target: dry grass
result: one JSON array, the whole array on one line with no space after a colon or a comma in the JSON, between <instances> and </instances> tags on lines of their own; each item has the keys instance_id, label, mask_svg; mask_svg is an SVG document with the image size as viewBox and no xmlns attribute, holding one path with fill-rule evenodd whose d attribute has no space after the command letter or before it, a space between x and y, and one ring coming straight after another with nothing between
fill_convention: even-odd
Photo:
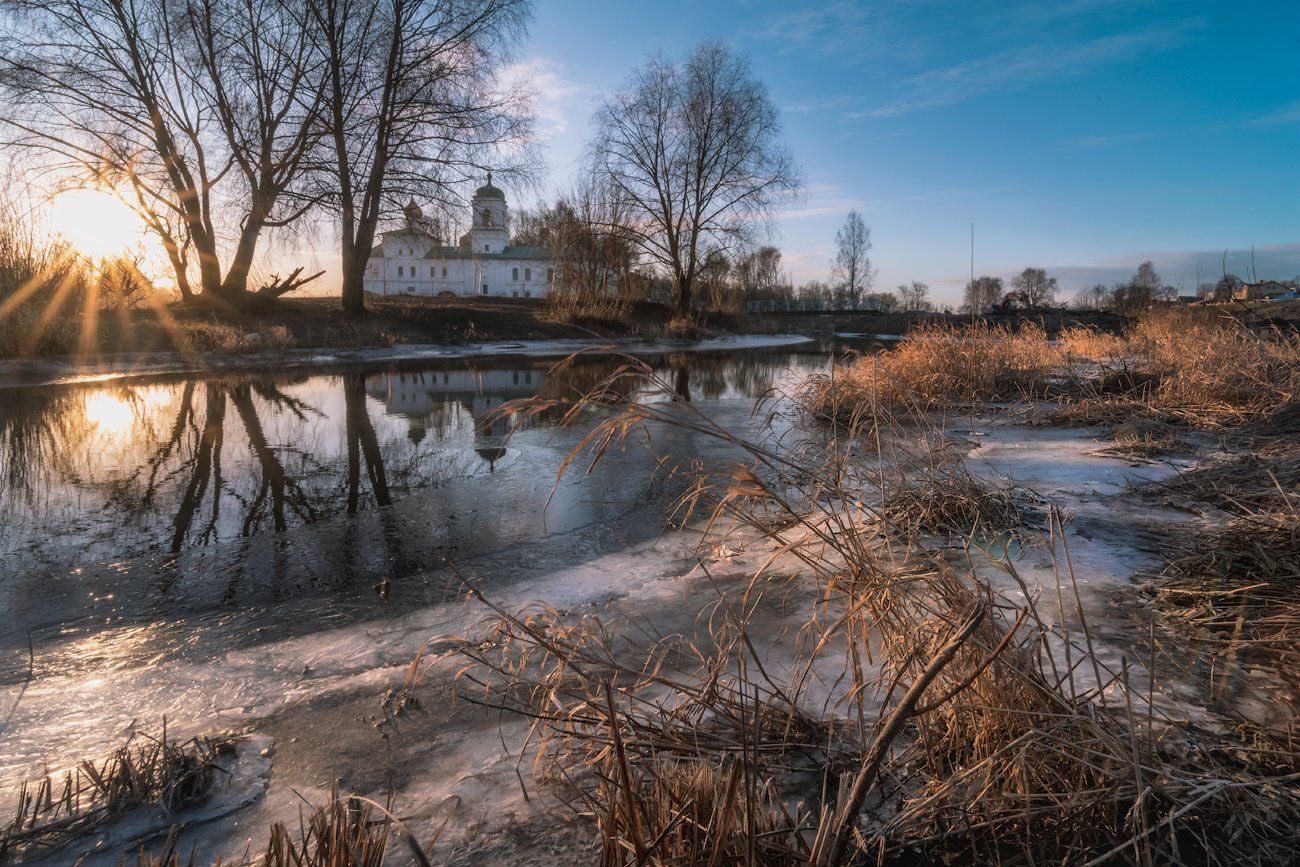
<instances>
[{"instance_id":1,"label":"dry grass","mask_svg":"<svg viewBox=\"0 0 1300 867\"><path fill-rule=\"evenodd\" d=\"M1033 518L1025 507L1026 497L1009 485L988 482L973 475L964 461L945 452L942 458L907 462L897 466L883 482L883 495L877 513L889 534L912 539L925 535L953 538L982 538L1020 532Z\"/></svg>"},{"instance_id":2,"label":"dry grass","mask_svg":"<svg viewBox=\"0 0 1300 867\"><path fill-rule=\"evenodd\" d=\"M1169 499L1178 504L1202 503L1236 515L1245 515L1255 512L1285 511L1300 506L1300 444L1283 442L1191 469L1168 481L1145 486L1142 490L1151 495Z\"/></svg>"},{"instance_id":3,"label":"dry grass","mask_svg":"<svg viewBox=\"0 0 1300 867\"><path fill-rule=\"evenodd\" d=\"M1196 526L1181 533L1168 548L1166 566L1146 584L1147 591L1154 596L1176 640L1190 651L1190 657L1232 674L1245 662L1271 670L1293 683L1300 683L1300 525L1300 511L1293 507L1285 510L1250 512L1221 524Z\"/></svg>"},{"instance_id":4,"label":"dry grass","mask_svg":"<svg viewBox=\"0 0 1300 867\"><path fill-rule=\"evenodd\" d=\"M1111 345L1091 346L1086 358L1102 367L1097 383L1117 374L1131 379L1135 387L1123 392L1123 399L1135 409L1146 409L1183 424L1206 428L1232 427L1268 419L1281 407L1295 402L1300 393L1300 338L1275 331L1254 331L1235 318L1210 312L1174 308L1147 316L1124 335L1122 348ZM1095 387L1079 396L1082 403L1105 401L1114 390Z\"/></svg>"},{"instance_id":5,"label":"dry grass","mask_svg":"<svg viewBox=\"0 0 1300 867\"><path fill-rule=\"evenodd\" d=\"M856 461L842 444L862 434L849 428L840 442L796 452L775 451L732 436L689 404L638 403L598 423L578 448L599 457L648 425L674 425L723 440L750 456L748 464L725 472L695 474L678 514L706 518L705 549L732 539L768 539L775 551L738 590L710 580L716 596L689 634L661 635L653 623L535 609L512 613L494 607L490 627L459 645L466 695L491 707L513 710L534 721L528 745L537 779L556 785L600 829L607 864L844 864L859 857L884 863L1280 863L1300 844L1300 770L1294 754L1263 739L1243 753L1237 741L1191 728L1157 710L1155 671L1134 682L1129 661L1112 671L1099 660L1078 592L1059 515L1051 512L1046 533L1061 579L1050 616L1009 562L1003 565L1022 592L999 593L976 571L924 549L916 525L864 509L864 501L883 498L877 465ZM752 618L766 593L813 600L794 658L777 666L754 646ZM831 697L813 702L814 683L834 681ZM618 393L615 383L604 383L592 395Z\"/></svg>"},{"instance_id":6,"label":"dry grass","mask_svg":"<svg viewBox=\"0 0 1300 867\"><path fill-rule=\"evenodd\" d=\"M0 861L32 852L54 850L136 808L155 805L171 812L201 801L211 788L218 758L234 748L228 740L196 739L183 743L167 738L166 727L158 738L135 732L103 762L84 761L60 777L47 776L35 783L25 782L20 789L13 818L0 831Z\"/></svg>"},{"instance_id":7,"label":"dry grass","mask_svg":"<svg viewBox=\"0 0 1300 867\"><path fill-rule=\"evenodd\" d=\"M932 323L914 330L893 351L862 357L847 366L839 366L832 375L811 377L802 400L815 415L851 424L861 417L865 407L875 406L890 411L925 409L982 401L1019 401L1046 394L1053 384L1061 355L1047 340L1044 330L1032 324L1015 331L1005 326L979 324L964 328Z\"/></svg>"},{"instance_id":8,"label":"dry grass","mask_svg":"<svg viewBox=\"0 0 1300 867\"><path fill-rule=\"evenodd\" d=\"M1153 312L1120 336L1079 329L1068 330L1059 341L1049 342L1041 329L980 325L963 328L936 326L915 331L893 351L863 358L810 381L802 402L817 416L853 425L875 410L927 410L987 402L1058 400L1062 403L1043 417L1050 423L1114 426L1134 418L1214 429L1267 421L1300 402L1300 338L1277 331L1255 331L1236 319L1219 314L1177 308ZM1176 445L1165 437L1121 435L1122 445L1141 451Z\"/></svg>"},{"instance_id":9,"label":"dry grass","mask_svg":"<svg viewBox=\"0 0 1300 867\"><path fill-rule=\"evenodd\" d=\"M388 854L388 848L395 820L388 808L354 796L342 796L335 787L326 804L301 817L297 829L291 831L284 823L273 824L262 862L265 867L382 867ZM413 848L422 861L423 852L418 845Z\"/></svg>"}]
</instances>

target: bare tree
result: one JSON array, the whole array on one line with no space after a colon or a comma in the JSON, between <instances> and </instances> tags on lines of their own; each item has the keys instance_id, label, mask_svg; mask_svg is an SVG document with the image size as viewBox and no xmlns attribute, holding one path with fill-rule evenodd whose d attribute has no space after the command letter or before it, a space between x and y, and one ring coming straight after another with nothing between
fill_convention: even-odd
<instances>
[{"instance_id":1,"label":"bare tree","mask_svg":"<svg viewBox=\"0 0 1300 867\"><path fill-rule=\"evenodd\" d=\"M1014 290L1018 292L1024 297L1027 304L1032 307L1045 307L1054 303L1058 288L1057 278L1047 276L1045 269L1028 267L1013 279L1012 285Z\"/></svg>"},{"instance_id":2,"label":"bare tree","mask_svg":"<svg viewBox=\"0 0 1300 867\"><path fill-rule=\"evenodd\" d=\"M1148 290L1153 296L1160 287L1162 282L1161 277L1155 269L1152 261L1148 260L1141 263L1130 281L1130 285L1142 289Z\"/></svg>"},{"instance_id":3,"label":"bare tree","mask_svg":"<svg viewBox=\"0 0 1300 867\"><path fill-rule=\"evenodd\" d=\"M963 308L966 312L979 313L987 312L996 303L1000 301L1004 294L1004 285L1001 277L981 276L966 285L964 289Z\"/></svg>"},{"instance_id":4,"label":"bare tree","mask_svg":"<svg viewBox=\"0 0 1300 867\"><path fill-rule=\"evenodd\" d=\"M782 252L775 246L766 245L743 255L735 263L737 281L746 298L752 300L770 300L790 297L793 290L783 279L781 272Z\"/></svg>"},{"instance_id":5,"label":"bare tree","mask_svg":"<svg viewBox=\"0 0 1300 867\"><path fill-rule=\"evenodd\" d=\"M898 296L892 292L884 291L886 292L872 292L867 294L865 298L871 308L884 313L892 313L899 309L900 305Z\"/></svg>"},{"instance_id":6,"label":"bare tree","mask_svg":"<svg viewBox=\"0 0 1300 867\"><path fill-rule=\"evenodd\" d=\"M241 306L252 302L247 283L262 232L294 224L304 207L288 202L285 193L301 180L305 159L318 140L323 75L307 31L306 5L280 0L5 0L6 25L0 79L9 103L6 121L19 143L44 157L48 166L74 183L114 186L160 238L183 294L191 292L191 264L204 293Z\"/></svg>"},{"instance_id":7,"label":"bare tree","mask_svg":"<svg viewBox=\"0 0 1300 867\"><path fill-rule=\"evenodd\" d=\"M839 295L853 308L858 307L864 294L870 291L874 277L869 256L871 248L870 231L857 211L851 211L835 238L837 250L833 273Z\"/></svg>"},{"instance_id":8,"label":"bare tree","mask_svg":"<svg viewBox=\"0 0 1300 867\"><path fill-rule=\"evenodd\" d=\"M822 281L812 280L799 287L797 295L801 300L822 305L829 304L833 299L833 292L830 286Z\"/></svg>"},{"instance_id":9,"label":"bare tree","mask_svg":"<svg viewBox=\"0 0 1300 867\"><path fill-rule=\"evenodd\" d=\"M909 284L898 285L896 292L901 309L907 311L928 311L933 309L933 305L928 299L930 287L926 283L919 281L914 281Z\"/></svg>"},{"instance_id":10,"label":"bare tree","mask_svg":"<svg viewBox=\"0 0 1300 867\"><path fill-rule=\"evenodd\" d=\"M1173 287L1162 286L1162 280L1151 261L1146 261L1140 264L1136 272L1128 282L1115 285L1110 294L1110 304L1116 311L1130 315L1150 307L1154 302L1177 296Z\"/></svg>"},{"instance_id":11,"label":"bare tree","mask_svg":"<svg viewBox=\"0 0 1300 867\"><path fill-rule=\"evenodd\" d=\"M508 45L520 34L529 14L529 0L322 0L304 5L311 10L314 41L321 46L325 65L324 113L328 141L316 165L320 182L311 186L307 198L327 204L340 220L343 309L353 314L364 311L363 281L381 219L396 213L413 194L446 206L454 200L454 187L480 174L484 159L495 154L497 172L524 165L527 151L521 148L532 126L525 95L512 87L502 91L494 85Z\"/></svg>"},{"instance_id":12,"label":"bare tree","mask_svg":"<svg viewBox=\"0 0 1300 867\"><path fill-rule=\"evenodd\" d=\"M1077 309L1090 310L1102 310L1107 308L1111 305L1112 295L1112 290L1104 284L1097 284L1079 289L1074 296L1073 307Z\"/></svg>"},{"instance_id":13,"label":"bare tree","mask_svg":"<svg viewBox=\"0 0 1300 867\"><path fill-rule=\"evenodd\" d=\"M680 63L656 56L634 71L627 85L599 106L590 154L595 173L606 176L629 207L628 220L623 228L644 256L671 276L678 314L690 314L694 287L707 254L729 254L752 245L757 235L768 226L774 205L796 189L799 177L782 139L777 111L764 85L753 74L747 59L718 41L698 45Z\"/></svg>"},{"instance_id":14,"label":"bare tree","mask_svg":"<svg viewBox=\"0 0 1300 867\"><path fill-rule=\"evenodd\" d=\"M556 263L553 285L547 296L560 304L575 304L580 307L599 305L630 295L629 279L636 261L635 245L620 228L627 223L623 199L611 188L607 178L584 175L552 207L537 214L533 227L524 235L516 235L515 242L548 247Z\"/></svg>"}]
</instances>

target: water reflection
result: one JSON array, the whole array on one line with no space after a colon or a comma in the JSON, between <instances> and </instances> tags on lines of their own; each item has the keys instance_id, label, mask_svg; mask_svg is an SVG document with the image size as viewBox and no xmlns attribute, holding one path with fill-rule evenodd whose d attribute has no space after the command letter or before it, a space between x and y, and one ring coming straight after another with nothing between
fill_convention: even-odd
<instances>
[{"instance_id":1,"label":"water reflection","mask_svg":"<svg viewBox=\"0 0 1300 867\"><path fill-rule=\"evenodd\" d=\"M215 376L145 384L61 389L6 389L0 395L0 522L5 528L0 546L8 571L69 570L150 554L172 555L385 508L415 490L434 489L479 476L493 477L518 457L507 434L520 425L542 428L556 423L556 413L520 418L500 410L506 402L532 396L561 398L583 393L610 376L620 362L589 357L559 369L548 362L466 363L378 369L354 368L336 374ZM782 352L753 352L733 354L677 354L656 360L657 374L682 401L759 396L792 368L821 364L821 357ZM625 378L619 385L633 399L645 383Z\"/></svg>"}]
</instances>

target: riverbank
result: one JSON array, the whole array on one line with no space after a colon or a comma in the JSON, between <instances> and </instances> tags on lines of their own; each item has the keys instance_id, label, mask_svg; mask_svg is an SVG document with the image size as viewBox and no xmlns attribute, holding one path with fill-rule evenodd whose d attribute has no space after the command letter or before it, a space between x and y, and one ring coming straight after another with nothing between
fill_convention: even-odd
<instances>
[{"instance_id":1,"label":"riverbank","mask_svg":"<svg viewBox=\"0 0 1300 867\"><path fill-rule=\"evenodd\" d=\"M119 311L69 312L45 323L25 347L16 343L10 357L41 357L75 353L89 360L161 352L251 354L268 350L323 348L382 348L403 345L454 345L498 341L675 337L686 338L755 330L753 323L741 317L706 313L696 322L684 323L676 319L668 307L647 302L633 305L617 318L599 317L576 318L554 315L541 301L510 298L367 296L365 313L357 317L343 313L336 297L283 298L265 312L252 313L201 300L141 306Z\"/></svg>"},{"instance_id":2,"label":"riverbank","mask_svg":"<svg viewBox=\"0 0 1300 867\"><path fill-rule=\"evenodd\" d=\"M804 335L774 334L770 335L730 335L696 338L581 338L475 342L459 344L405 344L383 347L282 349L242 352L167 352L119 354L109 358L91 360L69 357L0 361L0 388L119 382L174 375L265 370L328 369L367 364L415 364L427 362L518 357L531 358L561 358L578 353L648 356L676 353L742 350L761 351L813 342L813 338Z\"/></svg>"}]
</instances>

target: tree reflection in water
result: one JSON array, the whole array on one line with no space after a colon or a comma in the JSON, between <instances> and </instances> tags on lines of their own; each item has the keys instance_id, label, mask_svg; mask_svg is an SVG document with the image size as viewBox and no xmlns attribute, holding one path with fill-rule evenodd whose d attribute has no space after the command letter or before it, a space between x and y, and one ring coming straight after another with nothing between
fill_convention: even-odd
<instances>
[{"instance_id":1,"label":"tree reflection in water","mask_svg":"<svg viewBox=\"0 0 1300 867\"><path fill-rule=\"evenodd\" d=\"M339 516L375 513L393 561L401 563L399 518L385 514L409 491L446 485L471 476L500 474L513 455L507 439L516 426L551 426L559 420L560 410L520 418L501 407L512 400L536 395L560 400L582 394L608 378L623 362L612 358L582 357L558 368L550 362L448 364L368 370L357 368L330 375L221 375L150 384L8 390L0 407L0 520L7 528L0 555L29 554L32 564L67 566L157 552L175 554L220 543L265 536ZM743 352L726 354L672 354L651 362L683 401L760 396L798 359L790 353ZM638 399L636 380L623 377L611 398Z\"/></svg>"}]
</instances>

